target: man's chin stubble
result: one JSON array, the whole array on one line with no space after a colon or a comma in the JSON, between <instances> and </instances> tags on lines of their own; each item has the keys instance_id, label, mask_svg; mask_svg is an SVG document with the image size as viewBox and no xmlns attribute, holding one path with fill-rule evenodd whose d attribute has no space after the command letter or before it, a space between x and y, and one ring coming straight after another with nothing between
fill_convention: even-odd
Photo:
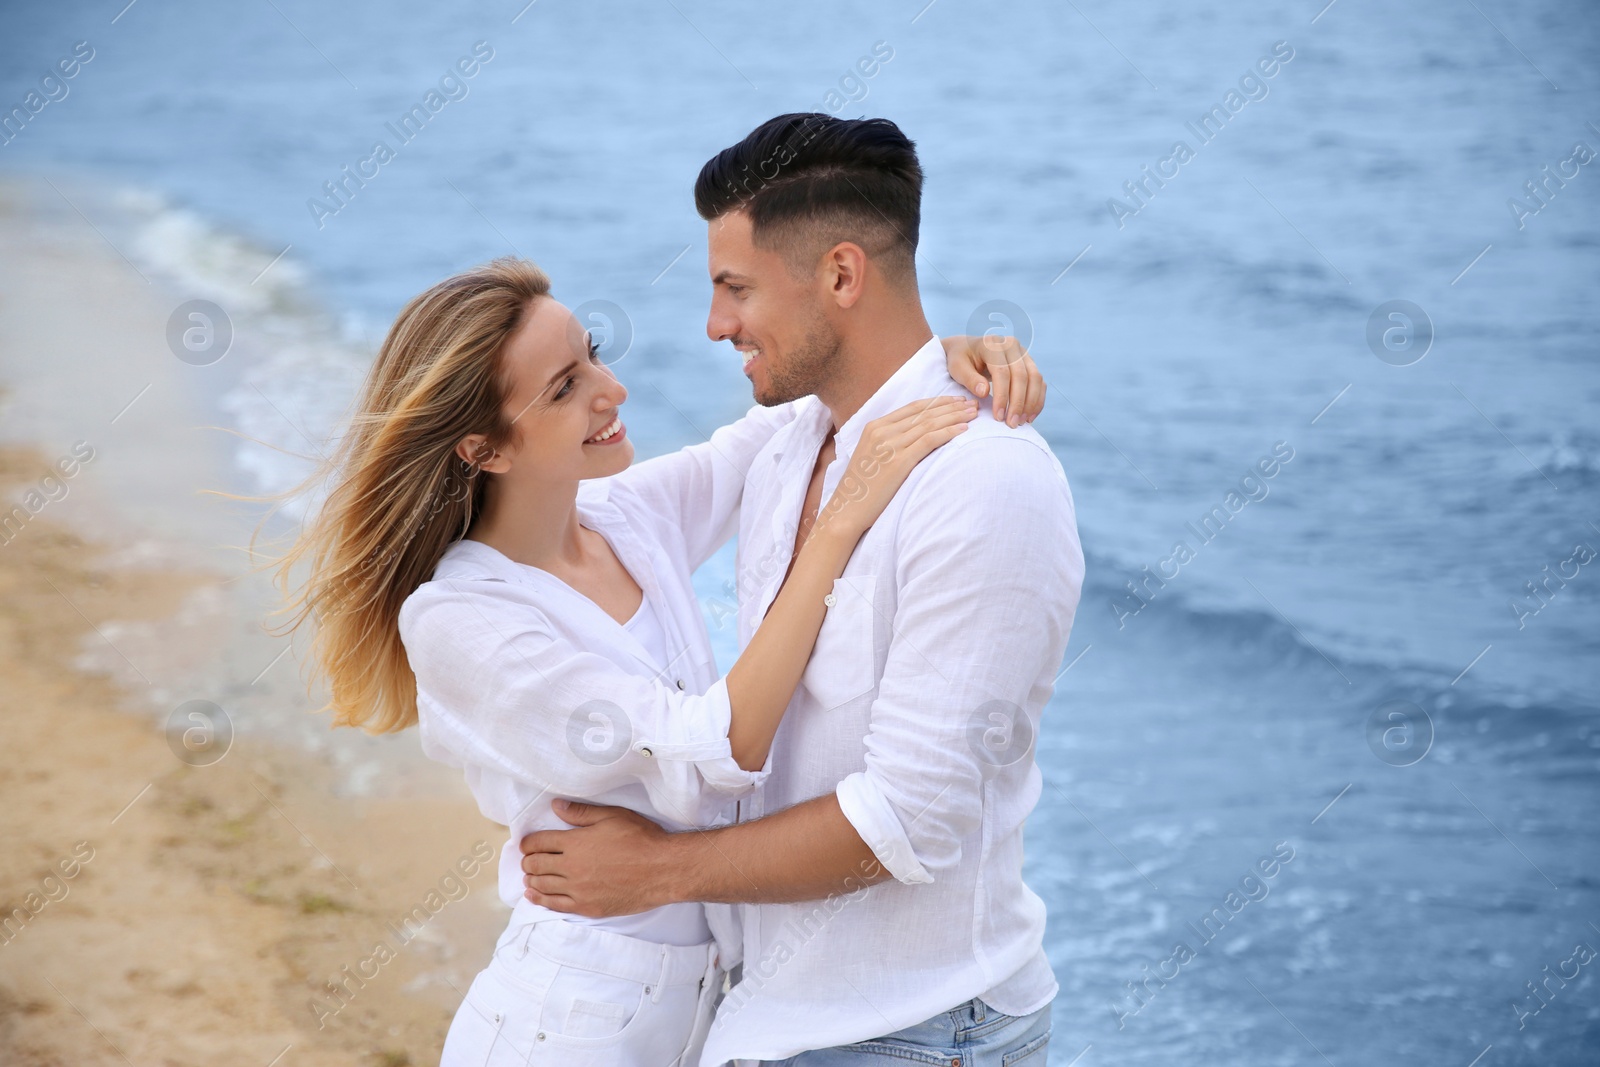
<instances>
[{"instance_id":1,"label":"man's chin stubble","mask_svg":"<svg viewBox=\"0 0 1600 1067\"><path fill-rule=\"evenodd\" d=\"M787 365L781 373L770 373L768 387L764 390L757 386L754 393L756 401L763 406L775 406L814 394L842 370L840 364L842 345L840 338L821 324L807 335L804 346L788 356Z\"/></svg>"}]
</instances>

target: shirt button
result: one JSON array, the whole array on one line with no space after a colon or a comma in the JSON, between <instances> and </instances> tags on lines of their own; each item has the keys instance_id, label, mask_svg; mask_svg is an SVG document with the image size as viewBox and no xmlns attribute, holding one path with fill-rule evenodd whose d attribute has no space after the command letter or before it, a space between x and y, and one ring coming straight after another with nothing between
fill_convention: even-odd
<instances>
[{"instance_id":1,"label":"shirt button","mask_svg":"<svg viewBox=\"0 0 1600 1067\"><path fill-rule=\"evenodd\" d=\"M831 607L836 604L836 598L835 594L830 593L825 595L824 602L826 606Z\"/></svg>"},{"instance_id":2,"label":"shirt button","mask_svg":"<svg viewBox=\"0 0 1600 1067\"><path fill-rule=\"evenodd\" d=\"M685 690L686 686L684 680L680 678L676 680L676 685L679 690Z\"/></svg>"},{"instance_id":3,"label":"shirt button","mask_svg":"<svg viewBox=\"0 0 1600 1067\"><path fill-rule=\"evenodd\" d=\"M654 755L652 751L649 747L642 747L640 750L641 754L646 757L650 757Z\"/></svg>"}]
</instances>

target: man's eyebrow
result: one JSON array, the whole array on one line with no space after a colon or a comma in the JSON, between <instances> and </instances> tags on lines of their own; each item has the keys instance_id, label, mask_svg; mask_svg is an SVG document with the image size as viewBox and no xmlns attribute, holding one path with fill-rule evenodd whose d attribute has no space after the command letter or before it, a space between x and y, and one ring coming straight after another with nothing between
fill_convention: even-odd
<instances>
[{"instance_id":1,"label":"man's eyebrow","mask_svg":"<svg viewBox=\"0 0 1600 1067\"><path fill-rule=\"evenodd\" d=\"M732 281L746 281L750 280L749 276L725 269L715 275L712 280L714 284L723 284Z\"/></svg>"}]
</instances>

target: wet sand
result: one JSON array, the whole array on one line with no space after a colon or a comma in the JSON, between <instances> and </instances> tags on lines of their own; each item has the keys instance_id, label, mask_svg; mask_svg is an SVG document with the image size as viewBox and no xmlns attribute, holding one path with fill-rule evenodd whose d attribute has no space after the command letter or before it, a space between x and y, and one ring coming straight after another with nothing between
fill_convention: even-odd
<instances>
[{"instance_id":1,"label":"wet sand","mask_svg":"<svg viewBox=\"0 0 1600 1067\"><path fill-rule=\"evenodd\" d=\"M166 348L166 318L188 295L146 279L93 227L37 183L5 180L0 191L0 500L0 706L0 1059L9 1064L432 1064L452 1013L504 922L491 863L504 831L480 817L457 774L421 758L414 735L380 739L330 732L299 677L295 649L261 630L273 593L242 552L256 513L199 491L233 487L204 383ZM229 747L188 748L167 723L190 700L220 707L235 735Z\"/></svg>"}]
</instances>

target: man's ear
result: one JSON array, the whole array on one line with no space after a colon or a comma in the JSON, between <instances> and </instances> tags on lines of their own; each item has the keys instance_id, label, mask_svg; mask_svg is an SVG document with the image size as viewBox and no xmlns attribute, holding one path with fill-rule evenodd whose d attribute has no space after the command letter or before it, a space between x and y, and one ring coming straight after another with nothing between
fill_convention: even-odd
<instances>
[{"instance_id":1,"label":"man's ear","mask_svg":"<svg viewBox=\"0 0 1600 1067\"><path fill-rule=\"evenodd\" d=\"M852 307L862 296L866 277L867 257L862 248L854 242L845 241L837 244L825 253L822 274L828 289L828 294L838 307L845 309Z\"/></svg>"},{"instance_id":2,"label":"man's ear","mask_svg":"<svg viewBox=\"0 0 1600 1067\"><path fill-rule=\"evenodd\" d=\"M503 473L509 470L510 463L508 458L490 446L486 436L482 434L469 434L456 444L455 452L459 458L475 468L490 473Z\"/></svg>"}]
</instances>

